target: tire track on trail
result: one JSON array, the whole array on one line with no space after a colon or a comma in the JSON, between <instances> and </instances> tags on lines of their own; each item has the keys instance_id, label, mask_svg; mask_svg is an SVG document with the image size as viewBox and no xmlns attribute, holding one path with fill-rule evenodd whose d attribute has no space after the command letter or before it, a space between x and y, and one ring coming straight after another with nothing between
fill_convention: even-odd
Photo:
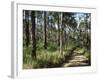
<instances>
[{"instance_id":1,"label":"tire track on trail","mask_svg":"<svg viewBox=\"0 0 100 80\"><path fill-rule=\"evenodd\" d=\"M62 67L75 67L84 66L88 66L89 65L88 62L88 58L78 51L76 50L78 49L75 49L72 54L70 58L69 57L69 61L67 58L66 63L65 61L62 65Z\"/></svg>"}]
</instances>

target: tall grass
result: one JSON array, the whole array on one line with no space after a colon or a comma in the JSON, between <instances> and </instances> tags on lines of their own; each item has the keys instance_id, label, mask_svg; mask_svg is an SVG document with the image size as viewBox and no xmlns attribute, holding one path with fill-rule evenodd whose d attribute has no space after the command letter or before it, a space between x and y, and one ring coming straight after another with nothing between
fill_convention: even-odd
<instances>
[{"instance_id":1,"label":"tall grass","mask_svg":"<svg viewBox=\"0 0 100 80\"><path fill-rule=\"evenodd\" d=\"M38 46L37 44L36 57L36 59L32 59L31 55L32 53L31 54L32 50L32 46L30 44L29 47L24 46L23 51L23 69L27 69L40 68L48 68L57 67L61 67L61 64L65 61L67 57L69 57L70 54L71 56L72 50L75 46L78 46L74 44L75 45L70 45L66 48L63 49L63 54L60 54L59 47L56 47L56 45L52 45L54 46L50 45L46 48L48 49L44 49L43 46L42 42L41 44L40 42ZM90 56L88 52L87 51L84 52L84 50L86 49L84 48L81 49L80 47L79 52L83 53L83 51L85 56L90 59Z\"/></svg>"},{"instance_id":2,"label":"tall grass","mask_svg":"<svg viewBox=\"0 0 100 80\"><path fill-rule=\"evenodd\" d=\"M46 68L55 67L59 67L62 62L65 61L66 58L65 58L68 54L69 56L69 49L68 51L69 48L63 51L63 54L60 54L58 49L56 47L55 49L53 45L53 49L52 47L48 47L48 49L47 50L38 48L37 52L36 50L37 56L37 58L36 59L32 59L31 55L32 47L30 46L28 47L24 47L23 63L23 68L25 69L40 68Z\"/></svg>"}]
</instances>

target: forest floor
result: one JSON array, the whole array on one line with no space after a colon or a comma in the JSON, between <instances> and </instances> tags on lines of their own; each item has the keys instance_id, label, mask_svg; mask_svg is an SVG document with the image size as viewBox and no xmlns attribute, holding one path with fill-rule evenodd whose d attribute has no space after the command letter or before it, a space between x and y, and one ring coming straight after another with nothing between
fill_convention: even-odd
<instances>
[{"instance_id":1,"label":"forest floor","mask_svg":"<svg viewBox=\"0 0 100 80\"><path fill-rule=\"evenodd\" d=\"M30 53L31 55L31 49L30 47L25 49L26 55L24 55L24 59L26 63L23 64L23 69L32 69L43 68L47 68L62 67L75 67L86 66L90 66L91 64L90 65L90 60L91 60L89 56L90 56L90 55L89 51L85 50L85 48L81 48L78 46L77 46L70 48L69 46L68 50L65 50L62 56L62 54L59 54L59 51L55 51L50 49L49 51L49 49L47 50L42 49L37 51L37 59L32 60L34 59L32 59Z\"/></svg>"},{"instance_id":2,"label":"forest floor","mask_svg":"<svg viewBox=\"0 0 100 80\"><path fill-rule=\"evenodd\" d=\"M73 51L73 53L69 59L68 61L68 58L65 62L65 63L62 64L62 67L75 67L78 66L76 67L81 66L88 66L89 64L88 63L88 59L84 54L83 56L83 52L81 52L76 49Z\"/></svg>"}]
</instances>

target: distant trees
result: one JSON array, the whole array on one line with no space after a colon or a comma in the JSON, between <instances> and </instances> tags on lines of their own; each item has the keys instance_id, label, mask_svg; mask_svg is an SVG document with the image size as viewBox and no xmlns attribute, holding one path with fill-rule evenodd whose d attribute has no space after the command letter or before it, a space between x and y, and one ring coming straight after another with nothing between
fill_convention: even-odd
<instances>
[{"instance_id":1,"label":"distant trees","mask_svg":"<svg viewBox=\"0 0 100 80\"><path fill-rule=\"evenodd\" d=\"M90 29L91 25L90 26L91 22L91 15L88 13L89 14L85 13L84 14L80 14L79 17L78 25L79 23L77 30L79 37L78 35L78 40L80 40L80 45L86 47L88 50L90 48L91 40L90 41L91 37L91 27Z\"/></svg>"},{"instance_id":2,"label":"distant trees","mask_svg":"<svg viewBox=\"0 0 100 80\"><path fill-rule=\"evenodd\" d=\"M86 28L85 29L86 37L86 41L85 46L86 44L87 49L89 49L91 45L90 46L91 40L91 35L90 34L91 30L90 32L91 27L90 29L91 24L90 20L91 20L90 16L92 15L88 14L83 14L85 15L84 19Z\"/></svg>"},{"instance_id":3,"label":"distant trees","mask_svg":"<svg viewBox=\"0 0 100 80\"><path fill-rule=\"evenodd\" d=\"M63 52L64 45L66 47L67 42L68 44L68 37L70 36L70 38L72 38L74 37L69 35L73 34L72 33L68 34L70 32L74 31L74 29L75 29L77 25L76 21L74 17L75 14L73 13L68 12L70 13L63 12L65 13L60 13L60 53L64 53ZM69 26L69 27L68 28L68 26ZM59 30L59 29L58 28L58 30ZM70 39L70 40L71 40L72 39Z\"/></svg>"}]
</instances>

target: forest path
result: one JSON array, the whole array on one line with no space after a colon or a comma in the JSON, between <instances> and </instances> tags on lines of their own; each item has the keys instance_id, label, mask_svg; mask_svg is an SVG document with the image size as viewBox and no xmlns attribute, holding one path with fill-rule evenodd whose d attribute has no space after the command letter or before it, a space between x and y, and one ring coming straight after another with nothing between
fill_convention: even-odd
<instances>
[{"instance_id":1,"label":"forest path","mask_svg":"<svg viewBox=\"0 0 100 80\"><path fill-rule=\"evenodd\" d=\"M87 66L88 64L88 58L85 58L87 57L83 55L83 52L79 52L76 48L73 52L73 53L69 59L70 60L68 60L64 63L63 63L62 67L70 67L83 66Z\"/></svg>"}]
</instances>

